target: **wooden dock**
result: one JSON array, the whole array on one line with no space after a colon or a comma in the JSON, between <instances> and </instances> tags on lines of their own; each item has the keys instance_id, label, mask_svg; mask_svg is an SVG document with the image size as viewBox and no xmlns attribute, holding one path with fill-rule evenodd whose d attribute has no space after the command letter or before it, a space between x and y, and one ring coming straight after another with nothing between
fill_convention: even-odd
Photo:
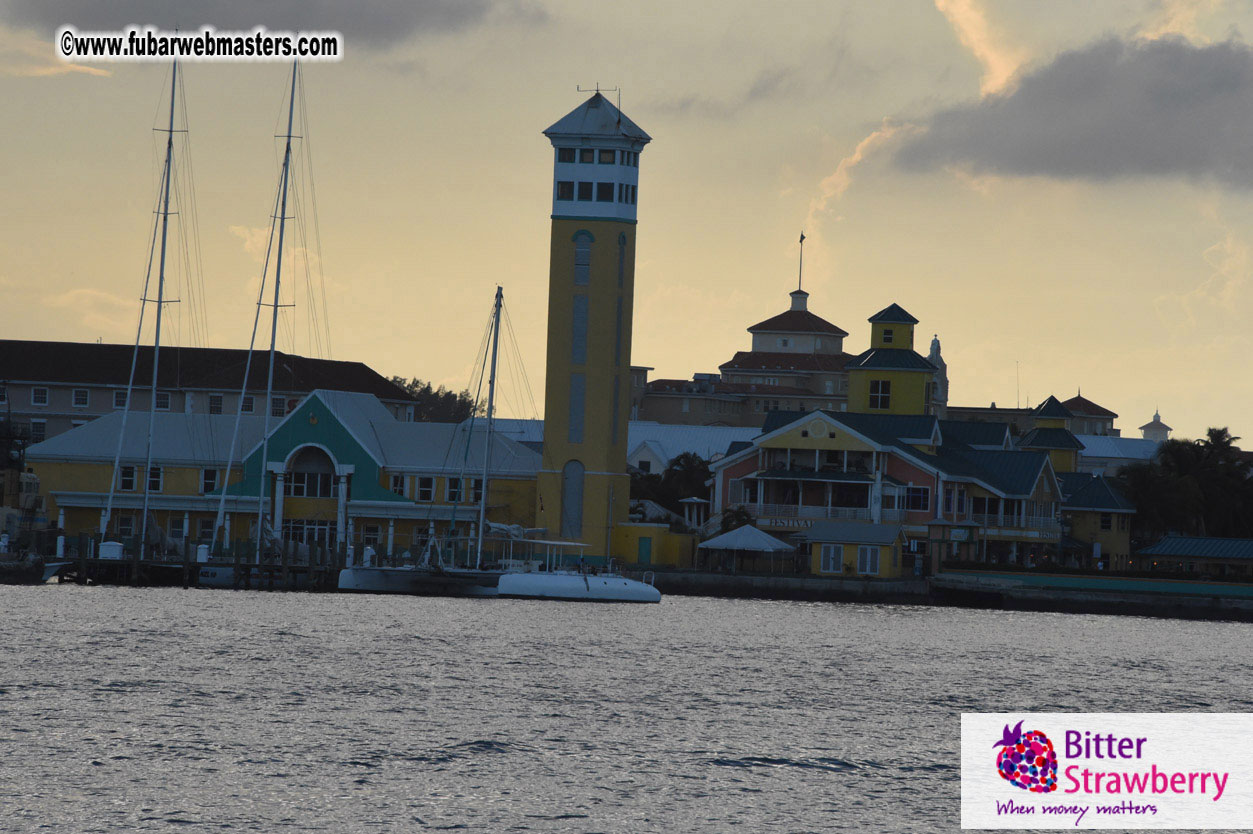
<instances>
[{"instance_id":1,"label":"wooden dock","mask_svg":"<svg viewBox=\"0 0 1253 834\"><path fill-rule=\"evenodd\" d=\"M99 540L82 534L75 540L67 540L65 557L47 557L46 562L67 562L57 574L59 581L83 584L101 584L143 587L159 586L188 588L197 586L262 590L292 590L337 591L340 571L347 563L347 548L316 544L298 547L287 541L278 554L266 554L258 561L256 547L250 542L237 541L218 547L207 562L197 561L195 545L190 541L183 542L181 554L152 554L141 557L137 549L124 558L100 558Z\"/></svg>"}]
</instances>

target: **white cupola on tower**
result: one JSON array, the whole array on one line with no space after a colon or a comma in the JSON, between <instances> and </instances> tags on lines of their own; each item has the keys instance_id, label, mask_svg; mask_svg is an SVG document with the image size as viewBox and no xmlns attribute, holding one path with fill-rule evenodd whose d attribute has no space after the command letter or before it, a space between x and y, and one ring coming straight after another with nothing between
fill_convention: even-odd
<instances>
[{"instance_id":1,"label":"white cupola on tower","mask_svg":"<svg viewBox=\"0 0 1253 834\"><path fill-rule=\"evenodd\" d=\"M1164 442L1169 438L1172 428L1164 423L1161 419L1159 411L1155 410L1152 421L1140 427L1143 438L1160 444Z\"/></svg>"},{"instance_id":2,"label":"white cupola on tower","mask_svg":"<svg viewBox=\"0 0 1253 834\"><path fill-rule=\"evenodd\" d=\"M574 218L616 220L634 222L637 216L640 152L651 138L598 91L580 106L544 131L554 147L553 218Z\"/></svg>"},{"instance_id":3,"label":"white cupola on tower","mask_svg":"<svg viewBox=\"0 0 1253 834\"><path fill-rule=\"evenodd\" d=\"M793 311L807 311L807 300L809 295L805 290L798 289L790 293L791 303L790 309Z\"/></svg>"}]
</instances>

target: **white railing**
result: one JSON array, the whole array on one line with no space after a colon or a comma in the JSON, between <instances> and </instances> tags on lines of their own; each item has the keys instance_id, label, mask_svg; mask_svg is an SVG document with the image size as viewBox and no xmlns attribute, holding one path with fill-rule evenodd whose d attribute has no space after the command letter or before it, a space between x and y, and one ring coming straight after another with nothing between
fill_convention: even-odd
<instances>
[{"instance_id":1,"label":"white railing","mask_svg":"<svg viewBox=\"0 0 1253 834\"><path fill-rule=\"evenodd\" d=\"M1011 515L1001 516L994 514L974 514L970 517L973 522L988 527L993 527L1022 529L1026 528L1040 530L1048 532L1060 532L1060 523L1056 518L1031 516L1019 519Z\"/></svg>"},{"instance_id":2,"label":"white railing","mask_svg":"<svg viewBox=\"0 0 1253 834\"><path fill-rule=\"evenodd\" d=\"M764 517L866 520L871 518L870 510L866 508L811 506L805 505L799 506L791 504L762 504L755 508L748 504L750 511L757 509L757 515Z\"/></svg>"}]
</instances>

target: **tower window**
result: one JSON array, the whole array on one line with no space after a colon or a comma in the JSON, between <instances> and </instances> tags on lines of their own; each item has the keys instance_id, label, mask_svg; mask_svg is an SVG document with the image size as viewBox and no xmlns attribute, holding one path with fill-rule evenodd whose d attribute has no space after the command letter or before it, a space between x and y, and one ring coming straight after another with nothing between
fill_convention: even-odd
<instances>
[{"instance_id":1,"label":"tower window","mask_svg":"<svg viewBox=\"0 0 1253 834\"><path fill-rule=\"evenodd\" d=\"M882 339L883 343L887 344L893 342L893 330L890 328L884 328L882 332Z\"/></svg>"},{"instance_id":2,"label":"tower window","mask_svg":"<svg viewBox=\"0 0 1253 834\"><path fill-rule=\"evenodd\" d=\"M891 384L889 380L871 380L869 384L869 408L887 410L890 406L890 388Z\"/></svg>"},{"instance_id":3,"label":"tower window","mask_svg":"<svg viewBox=\"0 0 1253 834\"><path fill-rule=\"evenodd\" d=\"M572 373L570 377L568 443L582 443L584 438L585 394L586 384L585 373Z\"/></svg>"},{"instance_id":4,"label":"tower window","mask_svg":"<svg viewBox=\"0 0 1253 834\"><path fill-rule=\"evenodd\" d=\"M598 162L601 164L614 164L616 160L616 151L609 149L600 149L598 157Z\"/></svg>"},{"instance_id":5,"label":"tower window","mask_svg":"<svg viewBox=\"0 0 1253 834\"><path fill-rule=\"evenodd\" d=\"M575 244L574 273L574 284L584 286L588 285L590 277L590 267L591 241L585 237L580 237Z\"/></svg>"},{"instance_id":6,"label":"tower window","mask_svg":"<svg viewBox=\"0 0 1253 834\"><path fill-rule=\"evenodd\" d=\"M574 182L570 181L558 181L556 187L556 200L569 201L574 199Z\"/></svg>"},{"instance_id":7,"label":"tower window","mask_svg":"<svg viewBox=\"0 0 1253 834\"><path fill-rule=\"evenodd\" d=\"M593 183L589 182L578 182L578 195L577 199L580 201L591 201L593 198Z\"/></svg>"},{"instance_id":8,"label":"tower window","mask_svg":"<svg viewBox=\"0 0 1253 834\"><path fill-rule=\"evenodd\" d=\"M573 163L576 161L575 148L559 148L557 151L557 161L560 163Z\"/></svg>"},{"instance_id":9,"label":"tower window","mask_svg":"<svg viewBox=\"0 0 1253 834\"><path fill-rule=\"evenodd\" d=\"M597 183L597 193L596 200L599 202L613 202L614 198L614 183L603 183Z\"/></svg>"},{"instance_id":10,"label":"tower window","mask_svg":"<svg viewBox=\"0 0 1253 834\"><path fill-rule=\"evenodd\" d=\"M582 163L593 163L595 160L595 153L594 149L584 148L580 149L579 160Z\"/></svg>"},{"instance_id":11,"label":"tower window","mask_svg":"<svg viewBox=\"0 0 1253 834\"><path fill-rule=\"evenodd\" d=\"M572 323L572 346L571 363L576 364L585 364L587 360L588 301L588 295L580 294L574 296Z\"/></svg>"},{"instance_id":12,"label":"tower window","mask_svg":"<svg viewBox=\"0 0 1253 834\"><path fill-rule=\"evenodd\" d=\"M624 283L625 263L626 246L627 240L624 233L620 233L618 240L618 251L617 274L618 287L622 288Z\"/></svg>"}]
</instances>

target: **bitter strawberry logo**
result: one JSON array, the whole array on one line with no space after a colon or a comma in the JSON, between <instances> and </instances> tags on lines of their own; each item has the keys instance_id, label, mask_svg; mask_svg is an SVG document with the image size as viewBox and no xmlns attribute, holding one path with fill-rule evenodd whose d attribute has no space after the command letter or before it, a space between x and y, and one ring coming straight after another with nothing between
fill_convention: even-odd
<instances>
[{"instance_id":1,"label":"bitter strawberry logo","mask_svg":"<svg viewBox=\"0 0 1253 834\"><path fill-rule=\"evenodd\" d=\"M1043 732L1034 730L1022 733L1023 720L1012 729L1006 723L1001 741L994 743L994 747L1000 747L996 762L997 770L1001 777L1017 787L1034 793L1047 793L1057 790L1057 759L1053 744Z\"/></svg>"}]
</instances>

